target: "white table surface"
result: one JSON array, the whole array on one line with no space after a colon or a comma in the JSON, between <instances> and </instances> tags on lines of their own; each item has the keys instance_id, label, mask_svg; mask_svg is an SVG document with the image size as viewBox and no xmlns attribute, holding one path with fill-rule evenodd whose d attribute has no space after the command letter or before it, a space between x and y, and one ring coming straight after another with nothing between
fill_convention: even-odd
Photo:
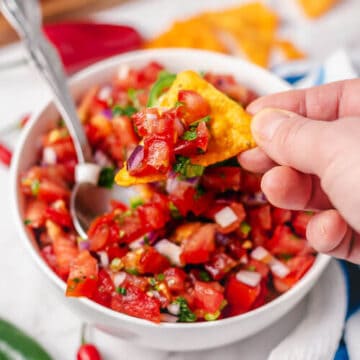
<instances>
[{"instance_id":1,"label":"white table surface","mask_svg":"<svg viewBox=\"0 0 360 360\"><path fill-rule=\"evenodd\" d=\"M12 215L9 209L8 170L0 165L0 246L2 257L0 264L0 315L5 317L16 323L40 340L57 360L73 360L79 342L80 330L80 320L66 308L62 301L49 291L48 283L37 271L19 240L12 219ZM357 54L360 46L358 19L360 14L360 0L347 0L333 12L316 22L309 21L301 17L291 0L267 1L275 6L280 4L280 11L287 20L282 31L292 37L314 59L320 60L339 46L347 47ZM98 20L132 24L141 29L145 35L149 36L160 31L176 17L186 16L204 8L216 8L239 3L242 1L230 0L158 0L138 0L95 16ZM0 129L17 120L21 114L34 110L48 98L49 94L34 71L25 66L5 72L0 72ZM111 355L110 347L106 351L108 360L173 359L246 359L239 355L238 347L231 347L202 354L170 354L153 351L146 351L124 344L125 353L120 351L115 357ZM298 321L306 305L305 301L280 324L275 332L268 331L257 351L257 338L248 339L245 345L253 350L251 357L245 357L253 360L264 359L269 351ZM23 50L18 46L12 46L0 52L0 64L21 56ZM100 343L112 343L110 339L96 333L96 337ZM14 146L14 141L10 141L10 145Z\"/></svg>"}]
</instances>

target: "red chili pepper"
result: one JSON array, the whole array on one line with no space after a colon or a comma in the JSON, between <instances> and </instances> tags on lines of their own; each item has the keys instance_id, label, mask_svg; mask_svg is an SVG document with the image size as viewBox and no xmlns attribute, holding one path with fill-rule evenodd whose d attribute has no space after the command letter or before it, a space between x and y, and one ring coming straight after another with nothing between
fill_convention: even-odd
<instances>
[{"instance_id":1,"label":"red chili pepper","mask_svg":"<svg viewBox=\"0 0 360 360\"><path fill-rule=\"evenodd\" d=\"M83 344L79 349L77 355L77 360L102 360L101 356L95 346L91 344Z\"/></svg>"},{"instance_id":2,"label":"red chili pepper","mask_svg":"<svg viewBox=\"0 0 360 360\"><path fill-rule=\"evenodd\" d=\"M5 145L0 143L0 162L9 167L11 162L12 154L12 153Z\"/></svg>"},{"instance_id":3,"label":"red chili pepper","mask_svg":"<svg viewBox=\"0 0 360 360\"><path fill-rule=\"evenodd\" d=\"M76 71L85 66L113 55L137 49L142 45L142 39L139 33L133 28L128 26L94 23L58 23L45 25L43 29L46 35L59 51L61 57L66 70L70 73Z\"/></svg>"}]
</instances>

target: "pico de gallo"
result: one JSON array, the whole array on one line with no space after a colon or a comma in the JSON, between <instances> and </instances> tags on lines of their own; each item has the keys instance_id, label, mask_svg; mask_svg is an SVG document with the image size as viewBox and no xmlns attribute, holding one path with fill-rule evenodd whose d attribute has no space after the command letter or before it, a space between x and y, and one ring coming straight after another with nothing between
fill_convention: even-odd
<instances>
[{"instance_id":1,"label":"pico de gallo","mask_svg":"<svg viewBox=\"0 0 360 360\"><path fill-rule=\"evenodd\" d=\"M110 83L89 89L78 105L78 111L93 151L94 159L102 167L98 186L113 187L115 172L127 162L136 171L170 166L169 159L170 153L176 153L175 168L168 168L165 180L141 186L138 195L127 204L112 201L107 212L93 221L84 240L75 231L69 211L69 196L74 183L75 150L69 134L62 121L42 136L38 163L22 174L21 189L25 199L24 223L32 230L42 256L50 268L67 283L66 296L86 297L101 305L121 313L155 322L182 322L213 321L245 313L266 304L295 285L313 264L316 255L305 239L306 226L312 215L308 212L283 210L269 204L260 189L260 176L243 170L234 159L202 168L189 162L188 153L206 149L208 136L207 123L208 109L205 101L200 95L190 92L182 93L175 108L161 111L154 107L154 102L171 84L171 77L160 64L151 63L140 69L121 67ZM245 106L257 96L236 81L232 76L205 72L202 76L225 94ZM142 159L136 159L139 140L145 136ZM171 140L175 147L163 148ZM150 147L157 153L147 152Z\"/></svg>"}]
</instances>

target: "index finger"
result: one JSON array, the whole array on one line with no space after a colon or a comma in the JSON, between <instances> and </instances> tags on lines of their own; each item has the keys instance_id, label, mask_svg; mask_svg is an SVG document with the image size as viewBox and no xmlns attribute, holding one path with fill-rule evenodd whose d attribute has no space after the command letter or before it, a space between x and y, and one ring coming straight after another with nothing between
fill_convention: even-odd
<instances>
[{"instance_id":1,"label":"index finger","mask_svg":"<svg viewBox=\"0 0 360 360\"><path fill-rule=\"evenodd\" d=\"M253 102L248 106L247 111L254 114L265 108L276 108L290 111L309 118L321 120L334 120L341 117L352 116L360 116L360 108L358 104L358 100L356 94L360 93L360 79L355 79L336 82L329 84L302 90L293 90L281 93L265 96L258 99Z\"/></svg>"}]
</instances>

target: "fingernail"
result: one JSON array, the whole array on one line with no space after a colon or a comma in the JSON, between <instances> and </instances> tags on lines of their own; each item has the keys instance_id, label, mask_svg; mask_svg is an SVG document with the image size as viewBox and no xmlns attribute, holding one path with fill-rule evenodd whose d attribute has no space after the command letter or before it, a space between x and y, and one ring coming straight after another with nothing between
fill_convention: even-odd
<instances>
[{"instance_id":1,"label":"fingernail","mask_svg":"<svg viewBox=\"0 0 360 360\"><path fill-rule=\"evenodd\" d=\"M264 109L255 115L252 120L251 127L253 135L256 141L261 144L261 143L270 141L281 124L290 117L290 113L286 111L275 109Z\"/></svg>"}]
</instances>

